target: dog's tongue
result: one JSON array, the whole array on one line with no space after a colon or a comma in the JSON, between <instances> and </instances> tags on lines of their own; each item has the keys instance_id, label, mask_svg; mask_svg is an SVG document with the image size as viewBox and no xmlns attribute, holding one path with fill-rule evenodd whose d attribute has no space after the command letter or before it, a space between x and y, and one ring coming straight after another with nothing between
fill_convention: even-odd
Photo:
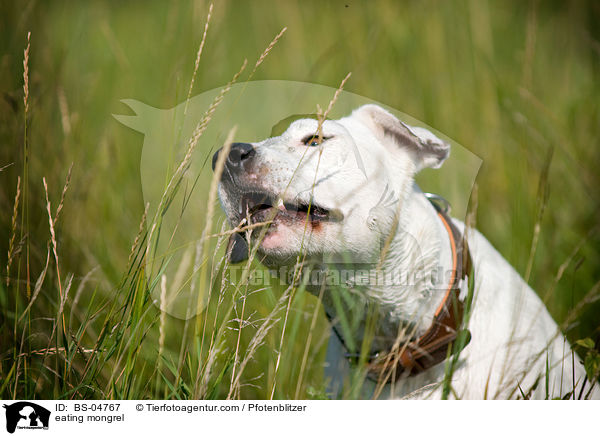
<instances>
[{"instance_id":1,"label":"dog's tongue","mask_svg":"<svg viewBox=\"0 0 600 436\"><path fill-rule=\"evenodd\" d=\"M233 233L230 237L228 242L227 251L230 263L234 264L242 262L248 259L248 245L246 241L243 236L239 233Z\"/></svg>"}]
</instances>

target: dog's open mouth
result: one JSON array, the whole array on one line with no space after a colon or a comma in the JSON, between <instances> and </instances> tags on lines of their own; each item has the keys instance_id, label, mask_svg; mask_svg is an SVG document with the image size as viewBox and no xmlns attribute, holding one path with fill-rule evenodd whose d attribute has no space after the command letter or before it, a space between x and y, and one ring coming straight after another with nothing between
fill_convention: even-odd
<instances>
[{"instance_id":1,"label":"dog's open mouth","mask_svg":"<svg viewBox=\"0 0 600 436\"><path fill-rule=\"evenodd\" d=\"M322 222L334 222L341 221L342 215L340 211L333 209L328 209L312 203L296 202L286 202L274 195L266 193L258 193L254 192L242 195L240 202L239 210L240 218L243 219L249 216L251 223L286 221L286 222L297 221L307 222L312 224Z\"/></svg>"}]
</instances>

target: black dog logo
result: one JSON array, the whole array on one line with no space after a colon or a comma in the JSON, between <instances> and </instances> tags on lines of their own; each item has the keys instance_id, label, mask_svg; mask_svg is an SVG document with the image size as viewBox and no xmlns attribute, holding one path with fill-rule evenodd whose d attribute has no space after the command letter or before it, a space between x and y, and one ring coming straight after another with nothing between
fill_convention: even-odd
<instances>
[{"instance_id":1,"label":"black dog logo","mask_svg":"<svg viewBox=\"0 0 600 436\"><path fill-rule=\"evenodd\" d=\"M17 427L21 428L34 429L39 428L48 429L50 415L50 411L32 402L21 401L8 405L2 405L6 410L6 426L8 433L13 433Z\"/></svg>"}]
</instances>

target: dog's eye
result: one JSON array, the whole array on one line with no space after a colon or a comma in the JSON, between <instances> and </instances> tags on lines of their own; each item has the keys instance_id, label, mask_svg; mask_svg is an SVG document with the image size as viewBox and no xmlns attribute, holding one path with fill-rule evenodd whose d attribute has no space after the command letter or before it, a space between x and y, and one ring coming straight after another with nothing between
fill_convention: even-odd
<instances>
[{"instance_id":1,"label":"dog's eye","mask_svg":"<svg viewBox=\"0 0 600 436\"><path fill-rule=\"evenodd\" d=\"M321 144L326 140L330 138L322 136L320 138L318 135L309 135L305 137L302 141L304 145L311 146L317 146Z\"/></svg>"}]
</instances>

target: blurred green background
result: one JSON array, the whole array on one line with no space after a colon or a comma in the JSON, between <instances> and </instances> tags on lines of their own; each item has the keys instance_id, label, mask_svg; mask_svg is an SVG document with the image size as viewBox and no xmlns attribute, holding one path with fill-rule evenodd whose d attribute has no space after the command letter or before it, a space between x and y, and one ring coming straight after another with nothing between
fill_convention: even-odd
<instances>
[{"instance_id":1,"label":"blurred green background","mask_svg":"<svg viewBox=\"0 0 600 436\"><path fill-rule=\"evenodd\" d=\"M560 322L600 278L599 199L600 119L600 3L592 1L468 1L346 2L303 1L299 2L216 2L192 95L226 84L246 57L251 65L282 27L289 29L252 78L293 80L337 87L348 71L353 74L345 89L398 109L440 131L483 159L479 176L477 227L523 276L530 269L529 283L546 301L553 316ZM56 207L69 166L74 163L71 184L57 228L62 271L74 274L75 285L96 268L86 286L111 299L126 270L128 256L144 210L139 169L143 136L117 122L110 114L128 112L119 101L129 97L159 108L169 108L185 101L209 3L181 1L81 2L3 2L0 6L0 168L12 163L0 173L0 245L2 324L2 370L5 374L14 337L10 310L16 298L25 298L25 286L3 286L17 176L24 174L23 53L31 30L29 144L29 193L24 197L30 214L26 234L30 249L30 275L34 281L45 263L49 234L42 178L47 177L52 204ZM599 337L600 306L588 305L569 332L569 338ZM55 284L42 291L34 309L39 318L56 306ZM264 350L250 365L248 380L272 367L273 356ZM266 314L278 293L269 298L250 298L249 305ZM265 388L259 378L243 391L243 397L263 397ZM314 298L302 296L295 303L299 313L312 313ZM290 351L281 361L288 374L293 374L295 362ZM167 336L178 344L179 321L172 320ZM155 345L146 344L144 354L150 367ZM293 396L295 383L287 391L284 382L279 396ZM536 223L539 227L539 241L531 257ZM319 384L316 370L307 384Z\"/></svg>"}]
</instances>

